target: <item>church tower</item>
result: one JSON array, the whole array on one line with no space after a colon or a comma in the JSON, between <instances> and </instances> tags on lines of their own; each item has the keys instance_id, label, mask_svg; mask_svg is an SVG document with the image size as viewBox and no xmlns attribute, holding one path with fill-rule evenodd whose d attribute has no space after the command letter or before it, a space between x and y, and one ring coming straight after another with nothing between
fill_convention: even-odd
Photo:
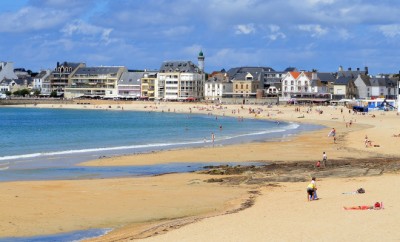
<instances>
[{"instance_id":1,"label":"church tower","mask_svg":"<svg viewBox=\"0 0 400 242\"><path fill-rule=\"evenodd\" d=\"M201 72L204 72L204 62L205 58L203 53L202 50L199 52L198 59L198 66Z\"/></svg>"}]
</instances>

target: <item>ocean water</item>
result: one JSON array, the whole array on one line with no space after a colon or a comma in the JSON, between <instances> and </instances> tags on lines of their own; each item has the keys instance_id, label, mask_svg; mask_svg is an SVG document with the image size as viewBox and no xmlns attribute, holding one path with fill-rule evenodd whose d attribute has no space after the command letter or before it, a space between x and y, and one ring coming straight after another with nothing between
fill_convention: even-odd
<instances>
[{"instance_id":1,"label":"ocean water","mask_svg":"<svg viewBox=\"0 0 400 242\"><path fill-rule=\"evenodd\" d=\"M301 132L319 129L319 126L280 122L275 122L257 119L246 119L242 121L232 117L191 114L181 114L166 112L142 112L130 111L55 109L29 108L15 108L5 107L0 109L0 171L18 169L38 169L71 167L79 162L96 159L106 156L131 154L179 148L212 146L277 139L290 136ZM211 133L215 133L215 142L211 143Z\"/></svg>"},{"instance_id":2,"label":"ocean water","mask_svg":"<svg viewBox=\"0 0 400 242\"><path fill-rule=\"evenodd\" d=\"M82 167L76 164L83 161L98 159L106 156L121 155L190 147L216 146L229 144L282 139L303 132L319 129L320 126L280 122L274 122L256 119L237 120L236 118L193 114L180 114L165 112L148 112L92 110L46 109L0 107L0 181L71 179L87 179L144 176L178 172L189 172L201 169L206 165L217 165L222 163L176 163L142 166L120 167ZM100 236L110 231L107 227L52 235L46 235L30 237L18 237L0 238L0 242L5 241L25 242L48 241L79 241L88 238ZM211 133L215 133L215 142L211 143ZM238 164L227 161L231 165Z\"/></svg>"}]
</instances>

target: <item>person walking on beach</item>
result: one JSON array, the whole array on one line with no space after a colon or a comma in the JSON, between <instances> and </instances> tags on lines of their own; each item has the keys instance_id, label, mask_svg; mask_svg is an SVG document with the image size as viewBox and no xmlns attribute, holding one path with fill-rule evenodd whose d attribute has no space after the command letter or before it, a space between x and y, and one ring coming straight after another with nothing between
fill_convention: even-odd
<instances>
[{"instance_id":1,"label":"person walking on beach","mask_svg":"<svg viewBox=\"0 0 400 242\"><path fill-rule=\"evenodd\" d=\"M212 131L211 136L211 138L213 146L214 146L215 139L215 135Z\"/></svg>"},{"instance_id":2,"label":"person walking on beach","mask_svg":"<svg viewBox=\"0 0 400 242\"><path fill-rule=\"evenodd\" d=\"M323 156L322 159L324 167L326 167L327 161L327 156L325 152L323 152Z\"/></svg>"}]
</instances>

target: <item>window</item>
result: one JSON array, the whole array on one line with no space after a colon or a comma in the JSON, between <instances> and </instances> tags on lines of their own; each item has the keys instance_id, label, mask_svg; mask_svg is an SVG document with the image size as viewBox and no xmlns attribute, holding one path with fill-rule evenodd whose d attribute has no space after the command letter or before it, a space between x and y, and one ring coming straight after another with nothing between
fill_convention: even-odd
<instances>
[{"instance_id":1,"label":"window","mask_svg":"<svg viewBox=\"0 0 400 242\"><path fill-rule=\"evenodd\" d=\"M247 83L246 85L246 89L250 88L249 87Z\"/></svg>"},{"instance_id":2,"label":"window","mask_svg":"<svg viewBox=\"0 0 400 242\"><path fill-rule=\"evenodd\" d=\"M288 83L287 79L284 83L286 86Z\"/></svg>"},{"instance_id":3,"label":"window","mask_svg":"<svg viewBox=\"0 0 400 242\"><path fill-rule=\"evenodd\" d=\"M294 83L294 81L291 81L291 85L295 84Z\"/></svg>"},{"instance_id":4,"label":"window","mask_svg":"<svg viewBox=\"0 0 400 242\"><path fill-rule=\"evenodd\" d=\"M241 84L241 89L243 89L243 84Z\"/></svg>"}]
</instances>

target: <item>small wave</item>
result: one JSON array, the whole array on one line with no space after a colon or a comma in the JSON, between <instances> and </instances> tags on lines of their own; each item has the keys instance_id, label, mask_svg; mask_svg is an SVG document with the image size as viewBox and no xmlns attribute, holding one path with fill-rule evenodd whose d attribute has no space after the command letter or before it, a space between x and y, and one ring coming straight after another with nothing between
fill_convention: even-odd
<instances>
[{"instance_id":1,"label":"small wave","mask_svg":"<svg viewBox=\"0 0 400 242\"><path fill-rule=\"evenodd\" d=\"M44 157L62 155L66 155L83 153L100 152L108 151L129 150L138 149L159 148L166 147L187 146L199 144L206 142L211 142L208 140L197 140L195 141L186 141L171 143L159 143L139 145L108 147L92 148L72 150L56 151L52 152L32 153L31 154L15 155L0 157L0 161L5 160L29 159L30 158ZM299 125L295 123L286 123L286 125L279 125L274 129L269 129L250 133L242 134L231 136L221 136L216 139L216 142L220 142L226 140L236 139L242 137L246 137L264 135L268 134L273 133L285 132L289 130L298 129Z\"/></svg>"},{"instance_id":2,"label":"small wave","mask_svg":"<svg viewBox=\"0 0 400 242\"><path fill-rule=\"evenodd\" d=\"M273 133L285 132L289 130L297 129L300 125L299 125L295 123L288 123L288 125L283 126L278 126L279 128L274 129L270 129L256 132L243 134L227 137L222 138L226 140L230 139L233 139L241 137L255 136L260 135L272 134Z\"/></svg>"},{"instance_id":3,"label":"small wave","mask_svg":"<svg viewBox=\"0 0 400 242\"><path fill-rule=\"evenodd\" d=\"M74 150L57 151L53 152L34 153L21 155L16 155L0 157L0 161L3 160L12 160L21 159L34 158L42 156L49 156L64 155L68 154L87 153L93 152L108 151L116 150L139 149L144 148L161 147L176 146L183 145L201 143L201 141L197 141L193 142L189 142L169 143L159 143L153 144L139 145L125 146L111 147L93 148Z\"/></svg>"}]
</instances>

